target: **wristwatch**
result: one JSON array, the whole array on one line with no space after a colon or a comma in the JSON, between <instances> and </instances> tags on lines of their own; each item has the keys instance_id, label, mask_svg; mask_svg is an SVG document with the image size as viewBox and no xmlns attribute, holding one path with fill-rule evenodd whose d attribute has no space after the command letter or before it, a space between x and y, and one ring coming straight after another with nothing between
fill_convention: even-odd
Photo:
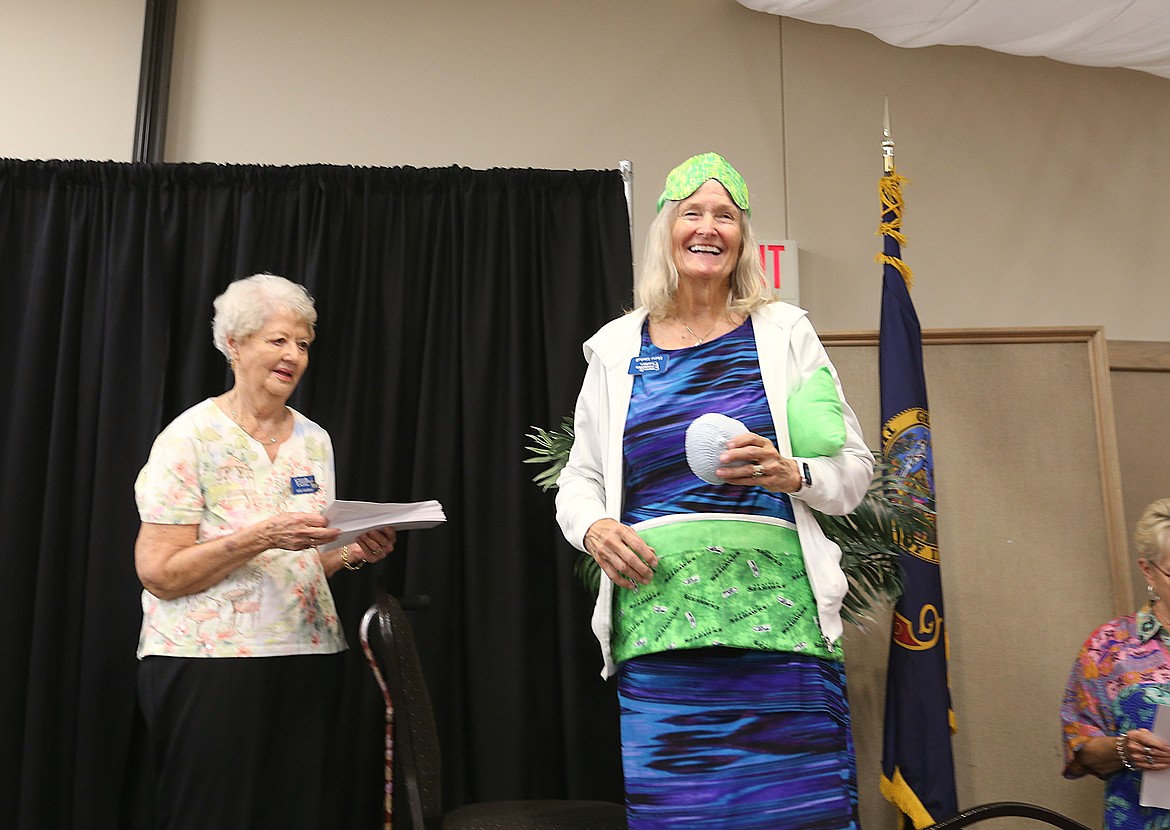
<instances>
[{"instance_id":1,"label":"wristwatch","mask_svg":"<svg viewBox=\"0 0 1170 830\"><path fill-rule=\"evenodd\" d=\"M807 462L801 462L803 487L811 487L813 483L811 472Z\"/></svg>"}]
</instances>

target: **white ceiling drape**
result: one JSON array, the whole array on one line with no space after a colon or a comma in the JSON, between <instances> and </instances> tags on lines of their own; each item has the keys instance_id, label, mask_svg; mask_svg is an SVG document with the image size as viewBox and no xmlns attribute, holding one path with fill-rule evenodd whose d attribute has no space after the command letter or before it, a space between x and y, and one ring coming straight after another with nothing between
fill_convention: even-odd
<instances>
[{"instance_id":1,"label":"white ceiling drape","mask_svg":"<svg viewBox=\"0 0 1170 830\"><path fill-rule=\"evenodd\" d=\"M1014 55L1041 56L1078 65L1131 68L1170 79L1170 0L738 0L747 8L811 22L863 30L894 46L909 47L940 45L977 46Z\"/></svg>"}]
</instances>

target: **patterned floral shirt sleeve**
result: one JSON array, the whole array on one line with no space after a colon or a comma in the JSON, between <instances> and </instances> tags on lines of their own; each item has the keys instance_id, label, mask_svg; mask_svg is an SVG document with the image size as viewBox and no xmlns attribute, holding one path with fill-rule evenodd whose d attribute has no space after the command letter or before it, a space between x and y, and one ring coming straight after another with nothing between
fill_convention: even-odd
<instances>
[{"instance_id":1,"label":"patterned floral shirt sleeve","mask_svg":"<svg viewBox=\"0 0 1170 830\"><path fill-rule=\"evenodd\" d=\"M182 426L184 422L176 421L171 424L156 438L147 463L140 472L135 484L135 493L141 521L154 524L183 524L198 525L204 517L205 499L199 480L199 457L196 437Z\"/></svg>"},{"instance_id":2,"label":"patterned floral shirt sleeve","mask_svg":"<svg viewBox=\"0 0 1170 830\"><path fill-rule=\"evenodd\" d=\"M1114 634L1116 621L1112 621L1093 632L1082 646L1071 669L1061 707L1064 743L1065 778L1078 778L1090 772L1076 760L1076 753L1090 738L1113 733L1115 726L1110 721L1107 708L1102 708L1102 702L1107 700L1106 686L1111 653L1117 642Z\"/></svg>"}]
</instances>

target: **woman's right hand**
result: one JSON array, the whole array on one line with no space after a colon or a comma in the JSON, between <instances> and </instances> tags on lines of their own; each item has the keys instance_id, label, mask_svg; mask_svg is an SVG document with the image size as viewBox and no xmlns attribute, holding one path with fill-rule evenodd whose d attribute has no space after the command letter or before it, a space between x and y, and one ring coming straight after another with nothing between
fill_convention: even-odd
<instances>
[{"instance_id":1,"label":"woman's right hand","mask_svg":"<svg viewBox=\"0 0 1170 830\"><path fill-rule=\"evenodd\" d=\"M323 515L312 513L281 513L264 521L263 537L265 549L302 550L323 545L336 539L341 533L340 529L328 527L328 521Z\"/></svg>"},{"instance_id":2,"label":"woman's right hand","mask_svg":"<svg viewBox=\"0 0 1170 830\"><path fill-rule=\"evenodd\" d=\"M653 550L630 527L607 517L594 522L586 532L583 542L585 548L615 585L629 589L636 589L638 584L647 585L652 580L658 560Z\"/></svg>"}]
</instances>

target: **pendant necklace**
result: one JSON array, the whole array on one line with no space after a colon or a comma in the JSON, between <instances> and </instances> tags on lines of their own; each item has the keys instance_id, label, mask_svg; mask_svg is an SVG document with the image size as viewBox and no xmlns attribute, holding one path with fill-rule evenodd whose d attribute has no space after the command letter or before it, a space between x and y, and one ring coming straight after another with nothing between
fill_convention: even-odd
<instances>
[{"instance_id":1,"label":"pendant necklace","mask_svg":"<svg viewBox=\"0 0 1170 830\"><path fill-rule=\"evenodd\" d=\"M694 338L696 342L694 345L700 345L704 343L706 338L712 333L719 324L720 320L718 320L711 326L703 337L698 336L690 326L679 317L679 320L690 335Z\"/></svg>"},{"instance_id":2,"label":"pendant necklace","mask_svg":"<svg viewBox=\"0 0 1170 830\"><path fill-rule=\"evenodd\" d=\"M262 439L256 436L255 434L244 427L237 412L235 405L234 397L230 394L228 397L229 408L233 419L248 436L261 443L276 444L277 438L275 435L267 439ZM283 424L283 418L281 423Z\"/></svg>"}]
</instances>

